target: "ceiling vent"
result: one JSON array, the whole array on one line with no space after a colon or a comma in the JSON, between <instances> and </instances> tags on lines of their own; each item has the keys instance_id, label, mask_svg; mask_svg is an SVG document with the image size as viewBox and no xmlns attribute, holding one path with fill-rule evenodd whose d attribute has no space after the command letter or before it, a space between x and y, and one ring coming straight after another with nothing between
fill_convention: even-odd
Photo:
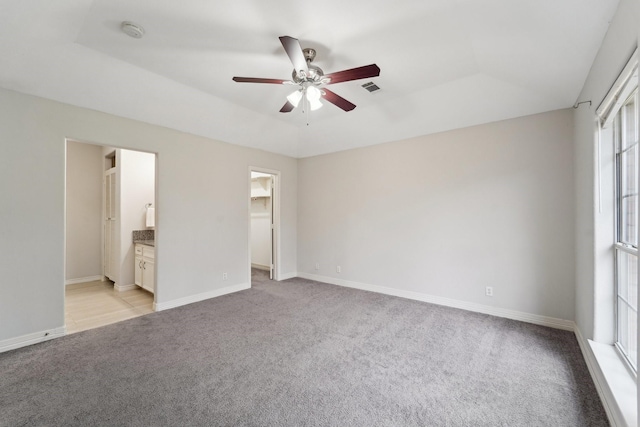
<instances>
[{"instance_id":1,"label":"ceiling vent","mask_svg":"<svg viewBox=\"0 0 640 427\"><path fill-rule=\"evenodd\" d=\"M380 87L378 86L373 82L369 82L362 85L362 87L372 93L380 90Z\"/></svg>"}]
</instances>

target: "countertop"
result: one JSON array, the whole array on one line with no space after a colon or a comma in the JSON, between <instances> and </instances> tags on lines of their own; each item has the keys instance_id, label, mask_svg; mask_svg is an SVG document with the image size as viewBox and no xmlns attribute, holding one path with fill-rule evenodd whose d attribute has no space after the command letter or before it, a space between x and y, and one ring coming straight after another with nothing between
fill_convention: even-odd
<instances>
[{"instance_id":1,"label":"countertop","mask_svg":"<svg viewBox=\"0 0 640 427\"><path fill-rule=\"evenodd\" d=\"M134 240L134 244L140 244L155 247L155 240Z\"/></svg>"}]
</instances>

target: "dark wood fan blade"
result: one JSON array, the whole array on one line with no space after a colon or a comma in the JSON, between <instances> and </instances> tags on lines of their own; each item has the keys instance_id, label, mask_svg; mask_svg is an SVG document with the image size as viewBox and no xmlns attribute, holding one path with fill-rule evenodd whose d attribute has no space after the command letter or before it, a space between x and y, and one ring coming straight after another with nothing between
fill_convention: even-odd
<instances>
[{"instance_id":1,"label":"dark wood fan blade","mask_svg":"<svg viewBox=\"0 0 640 427\"><path fill-rule=\"evenodd\" d=\"M325 77L328 77L332 80L327 84L333 84L348 81L361 79L379 76L380 72L380 68L375 64L369 64L371 65L364 66L342 71L337 72L326 75Z\"/></svg>"},{"instance_id":2,"label":"dark wood fan blade","mask_svg":"<svg viewBox=\"0 0 640 427\"><path fill-rule=\"evenodd\" d=\"M304 70L308 74L308 66L298 39L293 38L289 36L281 36L279 38L296 71Z\"/></svg>"},{"instance_id":3,"label":"dark wood fan blade","mask_svg":"<svg viewBox=\"0 0 640 427\"><path fill-rule=\"evenodd\" d=\"M287 101L283 107L280 110L281 113L287 113L292 111L295 107L295 106L288 101Z\"/></svg>"},{"instance_id":4,"label":"dark wood fan blade","mask_svg":"<svg viewBox=\"0 0 640 427\"><path fill-rule=\"evenodd\" d=\"M286 80L276 79L260 78L242 77L233 77L233 81L237 82L250 83L258 83L279 84L283 84L287 81Z\"/></svg>"},{"instance_id":5,"label":"dark wood fan blade","mask_svg":"<svg viewBox=\"0 0 640 427\"><path fill-rule=\"evenodd\" d=\"M323 93L322 97L345 111L351 111L357 106L331 91L325 88L322 88Z\"/></svg>"}]
</instances>

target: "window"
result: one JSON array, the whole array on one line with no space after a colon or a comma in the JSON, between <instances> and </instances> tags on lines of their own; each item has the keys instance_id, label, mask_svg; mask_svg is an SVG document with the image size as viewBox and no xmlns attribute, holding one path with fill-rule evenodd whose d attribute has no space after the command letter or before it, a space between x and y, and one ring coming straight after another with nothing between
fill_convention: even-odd
<instances>
[{"instance_id":1,"label":"window","mask_svg":"<svg viewBox=\"0 0 640 427\"><path fill-rule=\"evenodd\" d=\"M629 95L629 89L621 92L626 96L613 119L613 127L615 148L616 184L616 204L615 208L616 226L615 259L616 346L627 359L633 368L637 371L637 322L638 280L638 153L638 95L637 82Z\"/></svg>"},{"instance_id":2,"label":"window","mask_svg":"<svg viewBox=\"0 0 640 427\"><path fill-rule=\"evenodd\" d=\"M615 226L608 242L613 243L613 270L610 275L614 277L614 286L610 294L611 299L607 308L601 308L602 313L611 309L608 319L614 320L612 334L607 340L613 338L616 348L627 360L632 369L637 373L638 351L638 273L638 244L640 228L638 207L639 201L638 195L640 174L639 148L639 138L640 106L638 90L638 50L637 48L596 111L600 130L598 143L607 142L605 151L615 153L613 164L614 173L608 176L613 177L615 190L612 195L611 204ZM605 171L606 167L599 164L598 171ZM602 182L598 174L598 186ZM607 243L601 249L610 248Z\"/></svg>"}]
</instances>

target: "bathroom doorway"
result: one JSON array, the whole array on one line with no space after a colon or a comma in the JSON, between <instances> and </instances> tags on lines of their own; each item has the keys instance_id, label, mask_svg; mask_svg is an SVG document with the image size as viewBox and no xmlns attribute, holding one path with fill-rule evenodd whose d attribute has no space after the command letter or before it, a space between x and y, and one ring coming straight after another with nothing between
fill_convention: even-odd
<instances>
[{"instance_id":1,"label":"bathroom doorway","mask_svg":"<svg viewBox=\"0 0 640 427\"><path fill-rule=\"evenodd\" d=\"M65 326L68 333L78 332L136 317L153 312L155 303L155 287L139 285L135 274L137 258L135 239L144 239L151 249L146 254L155 254L155 211L148 209L155 207L157 190L156 185L156 154L75 141L66 140L65 215ZM153 256L148 256L146 277L155 280L155 264Z\"/></svg>"}]
</instances>

